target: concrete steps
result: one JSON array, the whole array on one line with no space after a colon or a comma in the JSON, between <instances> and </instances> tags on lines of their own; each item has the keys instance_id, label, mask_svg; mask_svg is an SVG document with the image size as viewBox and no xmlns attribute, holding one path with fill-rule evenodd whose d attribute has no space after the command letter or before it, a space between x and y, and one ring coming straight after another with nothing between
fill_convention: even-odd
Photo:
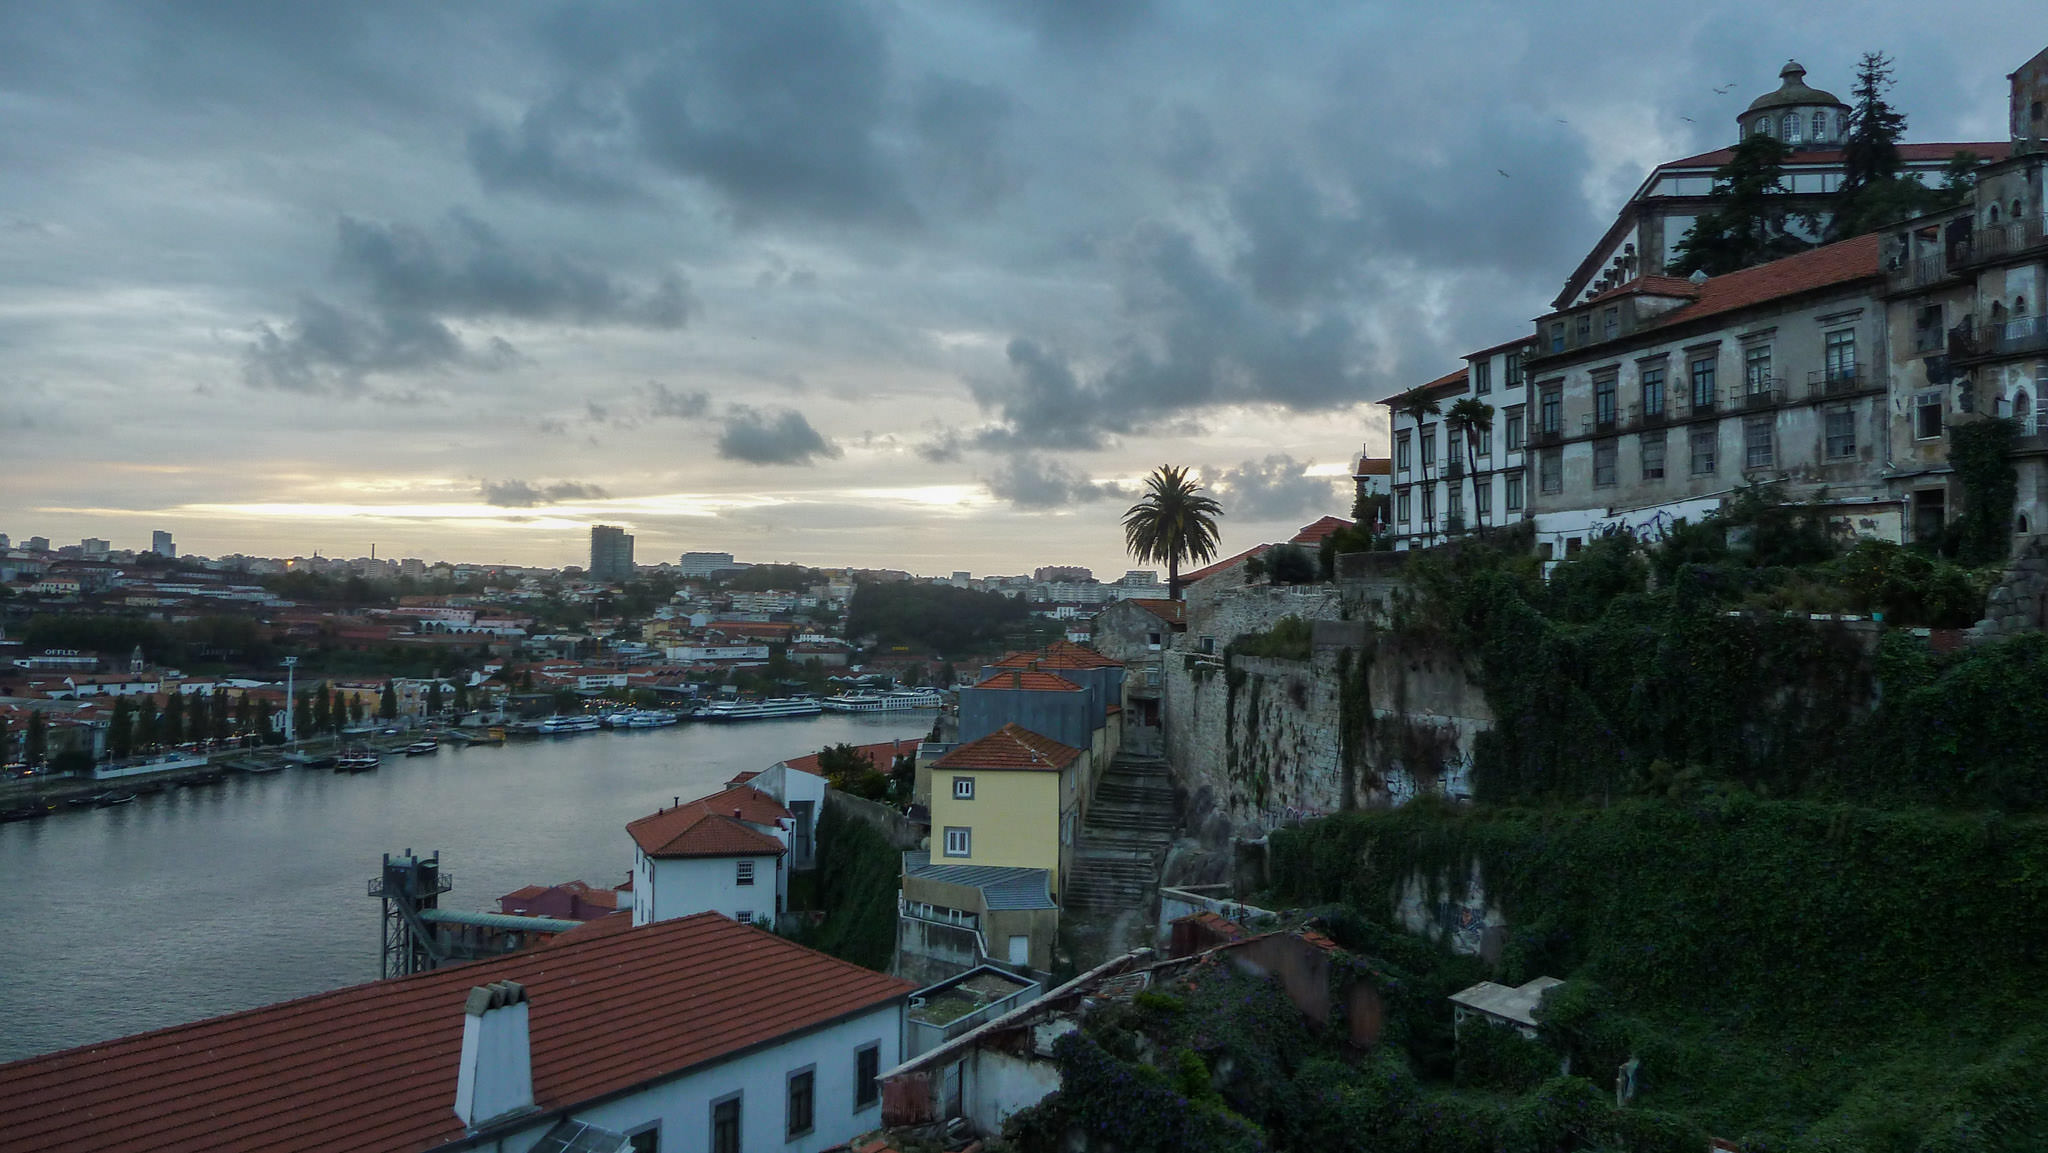
<instances>
[{"instance_id":1,"label":"concrete steps","mask_svg":"<svg viewBox=\"0 0 2048 1153\"><path fill-rule=\"evenodd\" d=\"M1085 822L1081 830L1062 902L1067 908L1099 912L1121 912L1133 909L1148 910L1155 901L1161 860L1179 824L1174 791L1166 764L1157 758L1118 757L1096 782Z\"/></svg>"}]
</instances>

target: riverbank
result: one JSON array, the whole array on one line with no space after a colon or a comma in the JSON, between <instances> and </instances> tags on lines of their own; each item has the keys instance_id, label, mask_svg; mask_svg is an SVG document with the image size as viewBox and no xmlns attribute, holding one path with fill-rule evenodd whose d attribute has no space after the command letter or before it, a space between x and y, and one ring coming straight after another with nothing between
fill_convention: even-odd
<instances>
[{"instance_id":1,"label":"riverbank","mask_svg":"<svg viewBox=\"0 0 2048 1153\"><path fill-rule=\"evenodd\" d=\"M381 936L381 906L364 892L383 852L438 851L457 887L442 902L446 908L496 911L498 897L526 885L580 880L606 888L626 879L634 852L624 824L673 801L716 791L732 776L839 743L864 744L922 735L930 718L830 716L802 720L604 732L479 748L445 744L436 756L387 756L377 772L350 775L321 770L229 776L215 787L170 789L112 809L61 808L47 819L0 825L0 925L0 1021L0 1061L280 1001L376 978Z\"/></svg>"}]
</instances>

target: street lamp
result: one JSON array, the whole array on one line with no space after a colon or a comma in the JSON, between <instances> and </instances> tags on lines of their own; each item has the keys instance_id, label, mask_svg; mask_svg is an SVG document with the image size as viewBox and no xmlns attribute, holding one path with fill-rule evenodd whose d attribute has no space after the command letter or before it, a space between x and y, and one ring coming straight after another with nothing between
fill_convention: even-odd
<instances>
[{"instance_id":1,"label":"street lamp","mask_svg":"<svg viewBox=\"0 0 2048 1153\"><path fill-rule=\"evenodd\" d=\"M299 660L295 655L283 658L283 663L287 670L287 735L292 747L296 749L296 737L294 707L295 702L294 689L294 681L295 667Z\"/></svg>"}]
</instances>

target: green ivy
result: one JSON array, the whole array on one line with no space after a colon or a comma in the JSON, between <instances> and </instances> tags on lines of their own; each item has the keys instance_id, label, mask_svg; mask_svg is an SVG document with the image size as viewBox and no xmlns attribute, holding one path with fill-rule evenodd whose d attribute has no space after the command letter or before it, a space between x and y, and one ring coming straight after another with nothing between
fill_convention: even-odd
<instances>
[{"instance_id":1,"label":"green ivy","mask_svg":"<svg viewBox=\"0 0 2048 1153\"><path fill-rule=\"evenodd\" d=\"M1987 418L1949 426L1949 460L1963 489L1963 511L1955 523L1957 559L1966 564L1979 565L2001 561L2009 555L2018 476L2010 454L2021 425L2010 418Z\"/></svg>"}]
</instances>

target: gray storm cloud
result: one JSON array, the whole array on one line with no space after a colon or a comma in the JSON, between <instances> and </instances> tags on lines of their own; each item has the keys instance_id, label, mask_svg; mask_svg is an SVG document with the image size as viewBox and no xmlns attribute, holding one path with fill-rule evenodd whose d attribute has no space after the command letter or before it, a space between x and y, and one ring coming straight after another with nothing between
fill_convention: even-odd
<instances>
[{"instance_id":1,"label":"gray storm cloud","mask_svg":"<svg viewBox=\"0 0 2048 1153\"><path fill-rule=\"evenodd\" d=\"M516 479L497 481L485 480L480 483L479 494L485 504L497 507L514 508L527 508L573 500L603 499L609 494L599 485L570 481L536 484Z\"/></svg>"},{"instance_id":2,"label":"gray storm cloud","mask_svg":"<svg viewBox=\"0 0 2048 1153\"><path fill-rule=\"evenodd\" d=\"M757 465L800 465L813 463L816 459L839 457L843 450L816 430L804 415L792 409L763 410L744 405L731 405L722 418L722 428L717 441L717 452L721 458Z\"/></svg>"}]
</instances>

